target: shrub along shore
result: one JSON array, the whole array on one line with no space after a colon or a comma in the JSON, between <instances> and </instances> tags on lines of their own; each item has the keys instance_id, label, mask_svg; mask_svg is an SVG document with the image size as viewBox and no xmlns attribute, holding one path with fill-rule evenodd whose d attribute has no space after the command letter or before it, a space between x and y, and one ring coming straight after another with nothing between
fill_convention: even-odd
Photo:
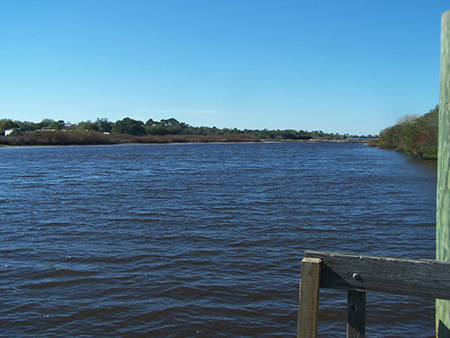
<instances>
[{"instance_id":1,"label":"shrub along shore","mask_svg":"<svg viewBox=\"0 0 450 338\"><path fill-rule=\"evenodd\" d=\"M436 161L438 157L438 135L439 113L439 106L437 106L422 116L409 115L401 118L397 124L391 127L387 128L381 132L378 139L370 142L371 145L384 149L394 149L414 157L426 160Z\"/></svg>"},{"instance_id":2,"label":"shrub along shore","mask_svg":"<svg viewBox=\"0 0 450 338\"><path fill-rule=\"evenodd\" d=\"M94 122L88 121L75 124L67 124L61 120L57 121L45 119L39 123L14 121L6 119L0 120L0 135L0 145L16 146L49 145L91 145L137 143L167 143L220 142L303 141L348 141L358 139L362 141L367 136L349 135L343 135L319 131L287 130L243 130L211 127L194 127L172 118L167 120L155 121L150 119L145 123L127 117L114 123L104 119L98 119ZM370 134L368 138L374 138Z\"/></svg>"}]
</instances>

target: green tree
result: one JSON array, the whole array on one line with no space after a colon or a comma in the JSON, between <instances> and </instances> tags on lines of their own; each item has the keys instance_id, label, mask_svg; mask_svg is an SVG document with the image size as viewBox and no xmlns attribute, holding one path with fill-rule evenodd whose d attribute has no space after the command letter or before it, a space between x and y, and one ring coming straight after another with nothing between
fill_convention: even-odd
<instances>
[{"instance_id":1,"label":"green tree","mask_svg":"<svg viewBox=\"0 0 450 338\"><path fill-rule=\"evenodd\" d=\"M54 125L52 124L56 122L52 119L51 119L45 118L47 119L43 119L38 125L39 125L39 129L53 129L49 126Z\"/></svg>"},{"instance_id":2,"label":"green tree","mask_svg":"<svg viewBox=\"0 0 450 338\"><path fill-rule=\"evenodd\" d=\"M411 155L425 159L436 160L437 158L438 130L439 107L437 106L426 114L420 117L414 115L410 115L403 118L399 119L399 123L382 131L379 138L375 144L382 148L389 148L398 150Z\"/></svg>"},{"instance_id":3,"label":"green tree","mask_svg":"<svg viewBox=\"0 0 450 338\"><path fill-rule=\"evenodd\" d=\"M145 124L146 127L152 127L160 124L159 122L155 121L154 120L150 118L150 119L147 120Z\"/></svg>"},{"instance_id":4,"label":"green tree","mask_svg":"<svg viewBox=\"0 0 450 338\"><path fill-rule=\"evenodd\" d=\"M77 124L77 130L84 131L97 131L99 130L97 124L92 122L93 121L87 120L89 121L83 121Z\"/></svg>"},{"instance_id":5,"label":"green tree","mask_svg":"<svg viewBox=\"0 0 450 338\"><path fill-rule=\"evenodd\" d=\"M113 127L113 123L108 120L109 119L103 118L97 118L96 122L95 123L97 127L98 130L102 132L109 133L111 132Z\"/></svg>"},{"instance_id":6,"label":"green tree","mask_svg":"<svg viewBox=\"0 0 450 338\"><path fill-rule=\"evenodd\" d=\"M34 131L38 129L39 129L39 124L33 122L25 121L24 122L16 121L16 122L21 130L26 131Z\"/></svg>"},{"instance_id":7,"label":"green tree","mask_svg":"<svg viewBox=\"0 0 450 338\"><path fill-rule=\"evenodd\" d=\"M142 121L138 121L127 117L123 119L116 121L113 127L112 128L112 133L127 134L141 136L145 134L146 131L144 127L144 123Z\"/></svg>"},{"instance_id":8,"label":"green tree","mask_svg":"<svg viewBox=\"0 0 450 338\"><path fill-rule=\"evenodd\" d=\"M181 123L174 118L169 118L171 119L162 119L160 122L162 126L169 127L179 126L180 124Z\"/></svg>"},{"instance_id":9,"label":"green tree","mask_svg":"<svg viewBox=\"0 0 450 338\"><path fill-rule=\"evenodd\" d=\"M17 128L19 128L19 126L17 123L10 119L4 119L0 120L0 133L3 134L5 130Z\"/></svg>"},{"instance_id":10,"label":"green tree","mask_svg":"<svg viewBox=\"0 0 450 338\"><path fill-rule=\"evenodd\" d=\"M65 127L65 122L63 120L59 120L57 121L52 123L49 127L51 129L59 130L63 130Z\"/></svg>"}]
</instances>

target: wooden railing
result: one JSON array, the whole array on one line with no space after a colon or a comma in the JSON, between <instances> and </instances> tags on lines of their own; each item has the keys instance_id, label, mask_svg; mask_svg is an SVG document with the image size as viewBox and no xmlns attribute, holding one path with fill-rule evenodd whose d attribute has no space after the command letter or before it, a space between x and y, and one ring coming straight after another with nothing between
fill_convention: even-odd
<instances>
[{"instance_id":1,"label":"wooden railing","mask_svg":"<svg viewBox=\"0 0 450 338\"><path fill-rule=\"evenodd\" d=\"M317 336L319 298L320 288L327 288L348 290L347 323L347 338L365 338L366 296L366 292L376 292L423 297L438 299L450 299L450 262L446 262L431 260L416 260L337 253L310 251L306 251L301 264L301 274L298 323L298 338L312 338Z\"/></svg>"}]
</instances>

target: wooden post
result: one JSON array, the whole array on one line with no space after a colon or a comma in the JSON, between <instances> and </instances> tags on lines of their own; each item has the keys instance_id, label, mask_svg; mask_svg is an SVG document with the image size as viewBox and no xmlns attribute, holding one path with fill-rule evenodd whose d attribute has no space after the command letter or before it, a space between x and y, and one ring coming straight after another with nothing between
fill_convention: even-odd
<instances>
[{"instance_id":1,"label":"wooden post","mask_svg":"<svg viewBox=\"0 0 450 338\"><path fill-rule=\"evenodd\" d=\"M321 260L317 258L303 258L301 265L301 276L299 300L298 329L297 338L317 338L318 316L319 299L320 285L320 280Z\"/></svg>"},{"instance_id":2,"label":"wooden post","mask_svg":"<svg viewBox=\"0 0 450 338\"><path fill-rule=\"evenodd\" d=\"M442 14L441 23L441 46L440 91L438 153L437 205L436 224L436 260L450 261L450 157L450 10ZM447 300L436 300L436 322L437 338L450 337L450 302Z\"/></svg>"},{"instance_id":3,"label":"wooden post","mask_svg":"<svg viewBox=\"0 0 450 338\"><path fill-rule=\"evenodd\" d=\"M348 299L347 334L347 338L365 338L365 329L366 307L366 293L357 291L348 291Z\"/></svg>"}]
</instances>

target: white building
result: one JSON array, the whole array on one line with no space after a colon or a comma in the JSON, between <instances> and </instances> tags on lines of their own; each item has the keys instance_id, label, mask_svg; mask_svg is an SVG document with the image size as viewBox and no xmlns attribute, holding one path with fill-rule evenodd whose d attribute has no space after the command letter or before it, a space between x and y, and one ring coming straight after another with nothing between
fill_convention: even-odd
<instances>
[{"instance_id":1,"label":"white building","mask_svg":"<svg viewBox=\"0 0 450 338\"><path fill-rule=\"evenodd\" d=\"M7 136L13 133L14 129L8 129L4 130L4 135Z\"/></svg>"}]
</instances>

